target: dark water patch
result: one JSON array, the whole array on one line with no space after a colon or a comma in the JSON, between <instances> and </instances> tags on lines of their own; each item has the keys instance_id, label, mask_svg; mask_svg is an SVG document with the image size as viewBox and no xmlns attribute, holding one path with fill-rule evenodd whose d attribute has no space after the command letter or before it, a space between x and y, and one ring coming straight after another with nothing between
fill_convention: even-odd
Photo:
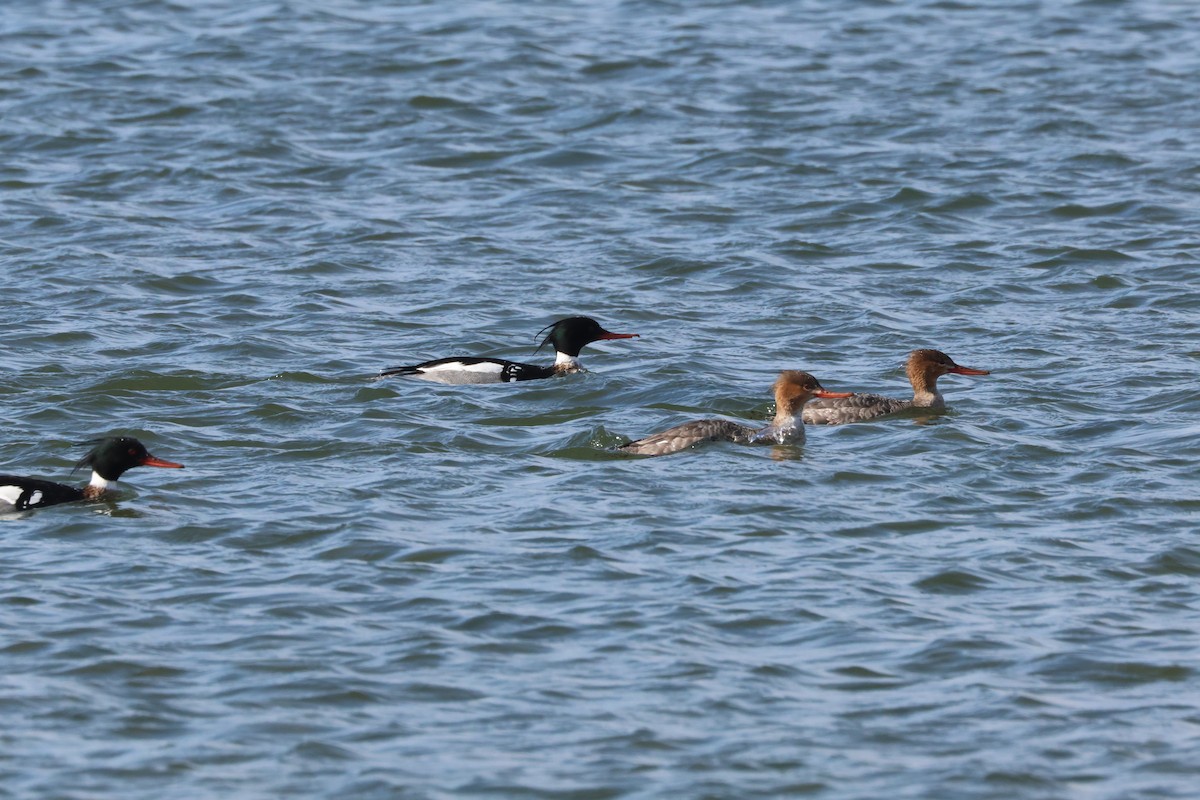
<instances>
[{"instance_id":1,"label":"dark water patch","mask_svg":"<svg viewBox=\"0 0 1200 800\"><path fill-rule=\"evenodd\" d=\"M396 560L402 563L426 563L439 564L453 558L470 555L470 551L450 548L425 548L407 553Z\"/></svg>"},{"instance_id":2,"label":"dark water patch","mask_svg":"<svg viewBox=\"0 0 1200 800\"><path fill-rule=\"evenodd\" d=\"M907 206L923 206L933 199L934 195L928 192L912 187L905 187L887 199L888 204Z\"/></svg>"},{"instance_id":3,"label":"dark water patch","mask_svg":"<svg viewBox=\"0 0 1200 800\"><path fill-rule=\"evenodd\" d=\"M399 550L398 546L387 544L372 540L361 540L327 550L320 554L318 558L329 560L341 560L345 559L361 561L369 563L392 558Z\"/></svg>"},{"instance_id":4,"label":"dark water patch","mask_svg":"<svg viewBox=\"0 0 1200 800\"><path fill-rule=\"evenodd\" d=\"M996 201L986 194L976 193L967 193L930 206L928 210L939 213L949 214L973 211L997 205Z\"/></svg>"},{"instance_id":5,"label":"dark water patch","mask_svg":"<svg viewBox=\"0 0 1200 800\"><path fill-rule=\"evenodd\" d=\"M1056 251L1053 257L1026 265L1034 268L1045 269L1080 264L1120 262L1128 262L1137 260L1136 258L1119 251L1106 249L1098 250L1076 249L1069 248Z\"/></svg>"},{"instance_id":6,"label":"dark water patch","mask_svg":"<svg viewBox=\"0 0 1200 800\"><path fill-rule=\"evenodd\" d=\"M968 571L960 570L947 570L914 583L915 587L924 591L937 594L967 594L979 591L989 587L992 583L984 577Z\"/></svg>"},{"instance_id":7,"label":"dark water patch","mask_svg":"<svg viewBox=\"0 0 1200 800\"><path fill-rule=\"evenodd\" d=\"M1073 654L1061 654L1055 656L1045 657L1035 662L1034 673L1051 681L1080 681L1110 686L1133 686L1162 682L1175 683L1187 680L1194 675L1195 669L1177 664L1158 664L1134 661L1106 661Z\"/></svg>"},{"instance_id":8,"label":"dark water patch","mask_svg":"<svg viewBox=\"0 0 1200 800\"><path fill-rule=\"evenodd\" d=\"M665 209L657 209L659 217L664 224L734 225L742 219L742 215L738 209L727 207L710 207L697 208L686 211L677 211Z\"/></svg>"},{"instance_id":9,"label":"dark water patch","mask_svg":"<svg viewBox=\"0 0 1200 800\"><path fill-rule=\"evenodd\" d=\"M672 257L664 257L633 266L635 270L660 276L673 277L683 277L693 274L701 274L712 271L718 266L710 261L705 260L701 261L685 260Z\"/></svg>"},{"instance_id":10,"label":"dark water patch","mask_svg":"<svg viewBox=\"0 0 1200 800\"><path fill-rule=\"evenodd\" d=\"M885 681L875 680L847 680L828 683L823 688L832 691L856 694L867 692L886 692L901 689L908 684L904 681L889 680Z\"/></svg>"},{"instance_id":11,"label":"dark water patch","mask_svg":"<svg viewBox=\"0 0 1200 800\"><path fill-rule=\"evenodd\" d=\"M1001 643L984 640L942 639L932 643L905 659L904 666L909 672L935 674L957 674L979 670L989 671L1011 665L1014 654Z\"/></svg>"},{"instance_id":12,"label":"dark water patch","mask_svg":"<svg viewBox=\"0 0 1200 800\"><path fill-rule=\"evenodd\" d=\"M841 527L835 529L834 533L839 536L852 537L881 537L917 535L940 530L946 526L945 520L938 517L905 518L902 514L898 515L894 509L884 509L880 515L880 519L865 525L859 525L847 528Z\"/></svg>"},{"instance_id":13,"label":"dark water patch","mask_svg":"<svg viewBox=\"0 0 1200 800\"><path fill-rule=\"evenodd\" d=\"M581 68L580 72L584 75L598 77L607 77L611 74L624 72L630 70L654 70L667 68L670 64L656 59L642 57L625 59L600 61Z\"/></svg>"},{"instance_id":14,"label":"dark water patch","mask_svg":"<svg viewBox=\"0 0 1200 800\"><path fill-rule=\"evenodd\" d=\"M1122 216L1137 208L1137 204L1131 201L1122 201L1096 206L1090 206L1078 204L1070 204L1058 206L1051 210L1052 214L1068 219L1078 219L1096 217Z\"/></svg>"},{"instance_id":15,"label":"dark water patch","mask_svg":"<svg viewBox=\"0 0 1200 800\"><path fill-rule=\"evenodd\" d=\"M848 667L841 667L833 671L837 674L846 677L858 679L881 680L894 680L896 676L880 672L867 667L859 666L852 666Z\"/></svg>"},{"instance_id":16,"label":"dark water patch","mask_svg":"<svg viewBox=\"0 0 1200 800\"><path fill-rule=\"evenodd\" d=\"M1148 561L1141 569L1148 575L1174 575L1193 576L1200 575L1200 551L1184 546L1179 546L1157 555Z\"/></svg>"},{"instance_id":17,"label":"dark water patch","mask_svg":"<svg viewBox=\"0 0 1200 800\"><path fill-rule=\"evenodd\" d=\"M292 757L301 759L307 762L340 762L357 760L358 756L353 750L326 742L310 741L305 741L292 748L289 754Z\"/></svg>"},{"instance_id":18,"label":"dark water patch","mask_svg":"<svg viewBox=\"0 0 1200 800\"><path fill-rule=\"evenodd\" d=\"M16 641L7 644L0 649L0 652L6 656L19 656L44 652L51 648L52 644L47 641Z\"/></svg>"},{"instance_id":19,"label":"dark water patch","mask_svg":"<svg viewBox=\"0 0 1200 800\"><path fill-rule=\"evenodd\" d=\"M170 275L156 275L148 278L139 284L139 288L148 295L159 297L166 295L174 295L180 297L189 297L204 295L220 294L224 297L233 288L228 284L215 278L194 273L185 273ZM260 298L244 296L257 305Z\"/></svg>"},{"instance_id":20,"label":"dark water patch","mask_svg":"<svg viewBox=\"0 0 1200 800\"><path fill-rule=\"evenodd\" d=\"M468 703L485 699L487 694L460 687L427 683L411 682L403 686L404 698L409 701L427 703Z\"/></svg>"},{"instance_id":21,"label":"dark water patch","mask_svg":"<svg viewBox=\"0 0 1200 800\"><path fill-rule=\"evenodd\" d=\"M627 793L627 789L609 786L591 786L558 790L507 781L477 779L469 783L454 786L453 791L456 795L466 797L520 797L543 798L547 800L612 800Z\"/></svg>"},{"instance_id":22,"label":"dark water patch","mask_svg":"<svg viewBox=\"0 0 1200 800\"><path fill-rule=\"evenodd\" d=\"M99 394L114 395L125 393L211 391L236 386L245 385L244 381L229 383L210 375L199 373L169 375L142 370L138 370L128 374L111 378L97 384L93 391Z\"/></svg>"},{"instance_id":23,"label":"dark water patch","mask_svg":"<svg viewBox=\"0 0 1200 800\"><path fill-rule=\"evenodd\" d=\"M110 120L113 124L122 125L137 125L150 123L185 119L201 112L199 107L183 104L181 105L171 105L158 111L125 117L115 117Z\"/></svg>"},{"instance_id":24,"label":"dark water patch","mask_svg":"<svg viewBox=\"0 0 1200 800\"><path fill-rule=\"evenodd\" d=\"M669 174L665 174L645 178L623 181L621 187L647 192L678 193L690 193L710 189L711 185L705 182L688 178L684 178Z\"/></svg>"},{"instance_id":25,"label":"dark water patch","mask_svg":"<svg viewBox=\"0 0 1200 800\"><path fill-rule=\"evenodd\" d=\"M735 617L726 622L715 626L727 632L745 633L750 635L760 629L771 629L792 624L791 620L783 619L770 616L758 615L749 617Z\"/></svg>"},{"instance_id":26,"label":"dark water patch","mask_svg":"<svg viewBox=\"0 0 1200 800\"><path fill-rule=\"evenodd\" d=\"M1067 159L1068 163L1082 166L1103 167L1117 169L1127 169L1144 163L1123 153L1117 152L1099 152L1097 153L1083 153L1071 156Z\"/></svg>"},{"instance_id":27,"label":"dark water patch","mask_svg":"<svg viewBox=\"0 0 1200 800\"><path fill-rule=\"evenodd\" d=\"M150 666L116 658L109 659L90 660L85 664L61 672L60 674L81 677L120 677L127 681L152 681L180 677L187 674L185 670L163 666Z\"/></svg>"},{"instance_id":28,"label":"dark water patch","mask_svg":"<svg viewBox=\"0 0 1200 800\"><path fill-rule=\"evenodd\" d=\"M251 553L263 553L273 550L296 548L322 540L329 535L329 530L306 528L295 530L286 530L286 526L280 525L276 530L274 526L226 537L221 540L222 545Z\"/></svg>"},{"instance_id":29,"label":"dark water patch","mask_svg":"<svg viewBox=\"0 0 1200 800\"><path fill-rule=\"evenodd\" d=\"M1060 781L1048 779L1044 776L1029 772L1003 770L1005 771L989 771L982 777L986 783L1002 787L1006 791L1017 791L1023 789L1044 789L1056 791L1061 791Z\"/></svg>"},{"instance_id":30,"label":"dark water patch","mask_svg":"<svg viewBox=\"0 0 1200 800\"><path fill-rule=\"evenodd\" d=\"M804 260L830 258L842 258L846 256L845 252L832 248L820 243L797 240L778 242L773 248L773 252L791 259Z\"/></svg>"},{"instance_id":31,"label":"dark water patch","mask_svg":"<svg viewBox=\"0 0 1200 800\"><path fill-rule=\"evenodd\" d=\"M418 166L422 166L440 169L462 169L477 167L489 166L518 154L518 151L492 151L481 150L477 151L461 152L444 155L424 158L416 162Z\"/></svg>"},{"instance_id":32,"label":"dark water patch","mask_svg":"<svg viewBox=\"0 0 1200 800\"><path fill-rule=\"evenodd\" d=\"M571 438L571 443L564 446L560 446L541 453L545 457L587 462L598 462L614 460L629 460L629 455L618 450L619 446L633 440L627 435L606 432L602 429L595 432L578 434Z\"/></svg>"},{"instance_id":33,"label":"dark water patch","mask_svg":"<svg viewBox=\"0 0 1200 800\"><path fill-rule=\"evenodd\" d=\"M0 181L0 189L19 191L38 188L41 184L30 182L15 178L6 178Z\"/></svg>"}]
</instances>

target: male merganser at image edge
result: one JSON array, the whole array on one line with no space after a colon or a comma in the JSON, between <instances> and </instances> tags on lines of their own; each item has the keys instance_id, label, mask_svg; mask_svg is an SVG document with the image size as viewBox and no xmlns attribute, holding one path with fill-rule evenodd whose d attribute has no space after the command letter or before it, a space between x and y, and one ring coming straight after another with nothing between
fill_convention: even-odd
<instances>
[{"instance_id":1,"label":"male merganser at image edge","mask_svg":"<svg viewBox=\"0 0 1200 800\"><path fill-rule=\"evenodd\" d=\"M906 363L906 371L914 392L913 400L904 400L873 394L856 394L847 399L814 401L803 410L803 422L810 424L839 424L863 421L913 408L945 409L945 400L936 387L938 377L945 374L975 375L989 375L990 371L957 365L945 352L929 349L919 349L911 352Z\"/></svg>"},{"instance_id":2,"label":"male merganser at image edge","mask_svg":"<svg viewBox=\"0 0 1200 800\"><path fill-rule=\"evenodd\" d=\"M166 468L183 468L182 464L164 460L151 455L140 441L132 437L111 437L83 443L97 445L75 465L76 470L83 466L91 466L93 470L90 483L82 488L39 479L9 475L0 475L0 512L23 510L82 500L95 500L116 488L116 482L124 472L134 467L143 466Z\"/></svg>"},{"instance_id":3,"label":"male merganser at image edge","mask_svg":"<svg viewBox=\"0 0 1200 800\"><path fill-rule=\"evenodd\" d=\"M639 334L612 333L602 328L595 320L588 317L578 316L559 320L538 332L549 332L534 352L551 343L556 351L556 362L550 366L534 365L493 358L471 357L450 357L433 360L410 366L389 367L379 373L380 378L396 375L449 384L472 384L503 383L547 378L559 375L582 371L578 356L583 347L595 341L634 338Z\"/></svg>"},{"instance_id":4,"label":"male merganser at image edge","mask_svg":"<svg viewBox=\"0 0 1200 800\"><path fill-rule=\"evenodd\" d=\"M744 444L765 443L785 444L802 442L805 436L801 418L802 409L811 398L849 398L853 393L826 391L813 376L806 372L795 370L788 370L781 372L773 387L776 403L776 413L772 423L760 429L722 419L706 419L685 423L654 435L623 445L618 449L629 453L652 456L671 454L705 441L727 441Z\"/></svg>"}]
</instances>

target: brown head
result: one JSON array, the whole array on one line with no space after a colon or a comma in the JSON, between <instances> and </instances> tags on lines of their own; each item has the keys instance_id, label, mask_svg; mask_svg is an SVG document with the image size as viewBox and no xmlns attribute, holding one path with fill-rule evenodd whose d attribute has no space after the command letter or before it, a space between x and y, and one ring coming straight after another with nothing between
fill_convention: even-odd
<instances>
[{"instance_id":1,"label":"brown head","mask_svg":"<svg viewBox=\"0 0 1200 800\"><path fill-rule=\"evenodd\" d=\"M824 389L814 376L806 372L797 370L782 371L773 386L776 402L776 418L781 419L799 415L802 411L804 403L814 397L835 399L850 397L854 393L846 392L835 392Z\"/></svg>"},{"instance_id":2,"label":"brown head","mask_svg":"<svg viewBox=\"0 0 1200 800\"><path fill-rule=\"evenodd\" d=\"M957 364L947 355L941 351L930 349L919 349L911 352L906 365L906 372L916 394L924 392L935 394L937 378L945 374L978 375L988 375L990 371L961 366Z\"/></svg>"}]
</instances>

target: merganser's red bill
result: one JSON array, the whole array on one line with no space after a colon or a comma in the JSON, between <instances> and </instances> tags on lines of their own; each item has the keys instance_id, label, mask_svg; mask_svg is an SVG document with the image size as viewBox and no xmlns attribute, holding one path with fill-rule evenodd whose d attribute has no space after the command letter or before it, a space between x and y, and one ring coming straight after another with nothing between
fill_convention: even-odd
<instances>
[{"instance_id":1,"label":"merganser's red bill","mask_svg":"<svg viewBox=\"0 0 1200 800\"><path fill-rule=\"evenodd\" d=\"M184 464L169 461L149 455L147 455L144 460L140 461L138 466L144 466L166 468L184 468Z\"/></svg>"},{"instance_id":2,"label":"merganser's red bill","mask_svg":"<svg viewBox=\"0 0 1200 800\"><path fill-rule=\"evenodd\" d=\"M949 370L950 373L964 375L989 375L990 371L956 365L956 366Z\"/></svg>"},{"instance_id":3,"label":"merganser's red bill","mask_svg":"<svg viewBox=\"0 0 1200 800\"><path fill-rule=\"evenodd\" d=\"M616 333L605 331L599 336L599 340L629 339L627 338L640 338L639 334L632 334Z\"/></svg>"},{"instance_id":4,"label":"merganser's red bill","mask_svg":"<svg viewBox=\"0 0 1200 800\"><path fill-rule=\"evenodd\" d=\"M823 389L818 389L813 392L814 396L819 398L836 399L848 398L853 396L854 392L836 392Z\"/></svg>"}]
</instances>

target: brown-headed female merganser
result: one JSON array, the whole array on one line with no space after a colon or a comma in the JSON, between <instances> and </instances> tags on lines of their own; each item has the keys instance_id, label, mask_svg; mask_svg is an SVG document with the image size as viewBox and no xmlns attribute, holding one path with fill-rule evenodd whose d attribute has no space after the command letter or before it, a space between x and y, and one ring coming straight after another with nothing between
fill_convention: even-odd
<instances>
[{"instance_id":1,"label":"brown-headed female merganser","mask_svg":"<svg viewBox=\"0 0 1200 800\"><path fill-rule=\"evenodd\" d=\"M911 352L906 364L906 371L914 392L913 400L902 400L874 394L856 394L849 398L837 400L816 400L803 410L803 422L810 424L839 424L863 421L913 408L945 409L945 402L936 385L937 379L943 374L977 375L989 375L989 371L957 365L950 357L940 351L929 349L920 349Z\"/></svg>"},{"instance_id":2,"label":"brown-headed female merganser","mask_svg":"<svg viewBox=\"0 0 1200 800\"><path fill-rule=\"evenodd\" d=\"M795 370L782 371L773 386L776 403L776 414L771 424L761 429L722 419L706 419L685 423L654 435L624 445L618 448L627 453L653 456L674 453L705 441L727 441L744 444L757 443L791 443L804 441L804 431L801 421L802 408L812 398L850 398L852 393L826 391L815 378L806 372Z\"/></svg>"},{"instance_id":3,"label":"brown-headed female merganser","mask_svg":"<svg viewBox=\"0 0 1200 800\"><path fill-rule=\"evenodd\" d=\"M116 482L122 474L133 467L144 466L167 468L183 468L182 464L164 460L151 455L140 441L132 437L111 437L84 443L97 445L74 467L92 466L93 471L90 483L81 489L68 485L32 478L0 474L0 511L17 511L82 500L96 500L116 487Z\"/></svg>"},{"instance_id":4,"label":"brown-headed female merganser","mask_svg":"<svg viewBox=\"0 0 1200 800\"><path fill-rule=\"evenodd\" d=\"M452 357L433 360L410 366L389 367L380 372L379 378L397 375L448 384L470 384L503 383L545 378L582 371L578 358L581 349L592 341L635 338L638 334L612 333L602 328L595 320L588 317L578 316L560 320L538 332L538 336L549 331L535 352L552 343L556 352L556 362L550 366L533 365L492 358L468 357Z\"/></svg>"}]
</instances>

